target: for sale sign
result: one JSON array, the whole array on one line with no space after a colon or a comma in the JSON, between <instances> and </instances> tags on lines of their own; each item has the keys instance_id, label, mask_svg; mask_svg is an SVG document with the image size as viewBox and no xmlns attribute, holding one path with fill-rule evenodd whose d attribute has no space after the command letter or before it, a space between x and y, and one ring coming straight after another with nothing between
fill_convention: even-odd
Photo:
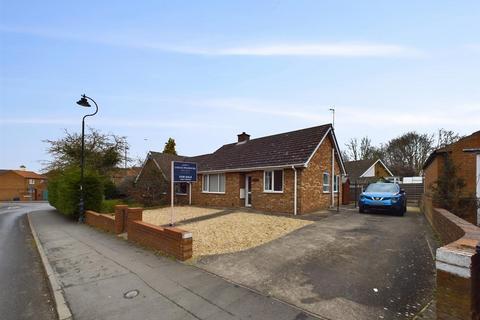
<instances>
[{"instance_id":1,"label":"for sale sign","mask_svg":"<svg viewBox=\"0 0 480 320\"><path fill-rule=\"evenodd\" d=\"M174 161L172 162L173 168L173 182L196 182L197 180L197 165L196 163L186 162L180 162Z\"/></svg>"}]
</instances>

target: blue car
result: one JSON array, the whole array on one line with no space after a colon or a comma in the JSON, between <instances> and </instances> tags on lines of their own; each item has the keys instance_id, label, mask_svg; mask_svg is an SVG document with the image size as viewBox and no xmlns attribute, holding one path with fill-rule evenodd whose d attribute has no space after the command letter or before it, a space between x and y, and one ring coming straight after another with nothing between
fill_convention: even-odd
<instances>
[{"instance_id":1,"label":"blue car","mask_svg":"<svg viewBox=\"0 0 480 320\"><path fill-rule=\"evenodd\" d=\"M397 183L372 183L361 193L358 204L360 213L364 213L365 211L371 209L386 210L402 216L406 213L407 201L405 192Z\"/></svg>"}]
</instances>

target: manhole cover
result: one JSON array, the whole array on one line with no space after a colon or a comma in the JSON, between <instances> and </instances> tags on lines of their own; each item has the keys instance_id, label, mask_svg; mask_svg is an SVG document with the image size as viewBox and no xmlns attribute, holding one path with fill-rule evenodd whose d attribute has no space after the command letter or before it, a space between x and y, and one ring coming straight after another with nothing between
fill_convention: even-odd
<instances>
[{"instance_id":1,"label":"manhole cover","mask_svg":"<svg viewBox=\"0 0 480 320\"><path fill-rule=\"evenodd\" d=\"M124 298L129 299L135 298L139 293L139 291L137 290L131 290L124 293Z\"/></svg>"}]
</instances>

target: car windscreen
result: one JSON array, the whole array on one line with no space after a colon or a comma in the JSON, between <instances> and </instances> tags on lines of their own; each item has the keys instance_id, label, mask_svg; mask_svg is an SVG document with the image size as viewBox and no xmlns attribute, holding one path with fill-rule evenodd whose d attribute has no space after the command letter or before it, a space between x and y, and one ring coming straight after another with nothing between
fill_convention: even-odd
<instances>
[{"instance_id":1,"label":"car windscreen","mask_svg":"<svg viewBox=\"0 0 480 320\"><path fill-rule=\"evenodd\" d=\"M396 184L390 183L373 183L375 184L370 184L366 189L365 191L368 192L376 192L383 193L381 192L393 193L397 193L399 190L398 186Z\"/></svg>"}]
</instances>

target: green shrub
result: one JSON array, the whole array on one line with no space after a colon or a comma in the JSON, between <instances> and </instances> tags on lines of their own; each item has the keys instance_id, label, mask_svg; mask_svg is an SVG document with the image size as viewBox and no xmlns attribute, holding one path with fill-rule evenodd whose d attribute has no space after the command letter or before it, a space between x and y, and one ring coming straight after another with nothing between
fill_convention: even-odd
<instances>
[{"instance_id":1,"label":"green shrub","mask_svg":"<svg viewBox=\"0 0 480 320\"><path fill-rule=\"evenodd\" d=\"M104 191L105 199L114 199L118 197L119 195L117 188L111 179L107 178L104 182Z\"/></svg>"},{"instance_id":2,"label":"green shrub","mask_svg":"<svg viewBox=\"0 0 480 320\"><path fill-rule=\"evenodd\" d=\"M79 213L80 191L80 170L77 168L68 168L50 181L49 182L49 198L50 204L63 214L77 218ZM89 210L100 211L103 198L103 178L94 172L86 171L84 175L84 196L85 210Z\"/></svg>"},{"instance_id":3,"label":"green shrub","mask_svg":"<svg viewBox=\"0 0 480 320\"><path fill-rule=\"evenodd\" d=\"M100 212L105 213L111 213L115 212L115 205L120 205L125 203L122 200L118 199L109 199L107 200L103 200L101 204L101 208Z\"/></svg>"}]
</instances>

